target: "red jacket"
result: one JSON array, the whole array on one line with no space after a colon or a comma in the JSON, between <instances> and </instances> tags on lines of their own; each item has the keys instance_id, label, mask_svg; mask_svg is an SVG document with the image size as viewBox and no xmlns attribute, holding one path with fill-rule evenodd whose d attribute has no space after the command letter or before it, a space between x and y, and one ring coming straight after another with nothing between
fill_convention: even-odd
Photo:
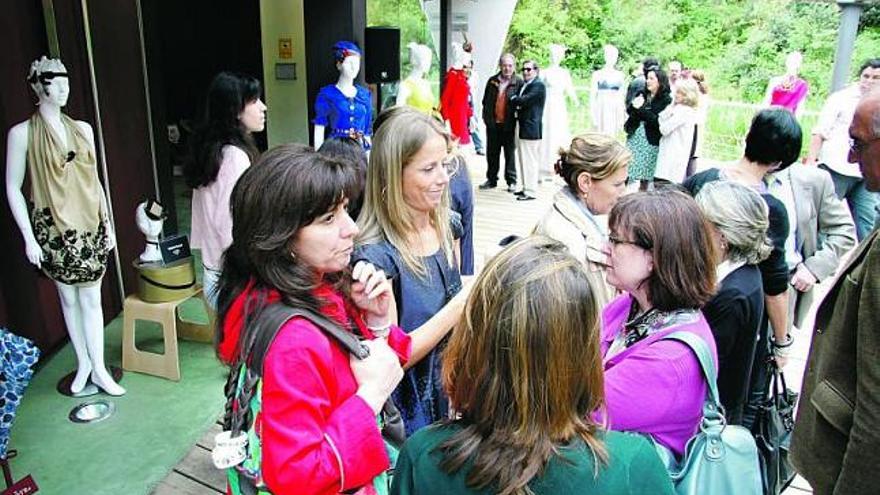
<instances>
[{"instance_id":1,"label":"red jacket","mask_svg":"<svg viewBox=\"0 0 880 495\"><path fill-rule=\"evenodd\" d=\"M376 476L389 467L389 458L372 410L356 393L358 387L349 365L349 355L338 343L309 321L297 316L286 323L270 346L264 362L261 412L255 421L255 428L261 438L263 479L272 492L278 494L332 494L366 485ZM365 325L358 308L329 286L325 285L316 289L316 296L327 302L321 313L344 324L353 321L367 338L375 338ZM234 356L244 317L244 302L254 294L249 287L233 304L224 320L224 337L218 351L224 361L230 362ZM410 354L410 338L400 328L393 326L387 341L404 363ZM269 302L278 301L279 295L274 291L269 294Z\"/></svg>"},{"instance_id":2,"label":"red jacket","mask_svg":"<svg viewBox=\"0 0 880 495\"><path fill-rule=\"evenodd\" d=\"M473 113L472 107L469 103L470 87L463 69L448 69L445 84L440 103L440 110L444 120L449 121L452 133L458 140L460 144L470 144L469 120Z\"/></svg>"}]
</instances>

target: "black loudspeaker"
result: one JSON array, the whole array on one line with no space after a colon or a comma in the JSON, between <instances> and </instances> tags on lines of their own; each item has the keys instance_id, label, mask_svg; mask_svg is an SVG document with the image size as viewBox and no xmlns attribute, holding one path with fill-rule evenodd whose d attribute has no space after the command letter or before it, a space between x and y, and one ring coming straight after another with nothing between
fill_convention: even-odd
<instances>
[{"instance_id":1,"label":"black loudspeaker","mask_svg":"<svg viewBox=\"0 0 880 495\"><path fill-rule=\"evenodd\" d=\"M400 29L391 27L368 27L365 31L365 79L367 83L385 83L400 80Z\"/></svg>"}]
</instances>

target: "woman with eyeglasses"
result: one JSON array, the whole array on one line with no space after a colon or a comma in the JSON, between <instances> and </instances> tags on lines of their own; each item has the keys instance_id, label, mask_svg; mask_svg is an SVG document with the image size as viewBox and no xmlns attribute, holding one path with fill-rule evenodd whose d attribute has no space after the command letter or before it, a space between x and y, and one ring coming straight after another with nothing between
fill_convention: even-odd
<instances>
[{"instance_id":1,"label":"woman with eyeglasses","mask_svg":"<svg viewBox=\"0 0 880 495\"><path fill-rule=\"evenodd\" d=\"M696 431L702 417L702 408L707 396L707 384L697 357L687 344L663 338L671 333L681 331L693 333L703 339L715 359L716 345L709 326L700 309L715 293L715 255L709 226L694 200L685 193L669 189L641 192L622 197L610 212L607 282L624 293L604 307L601 347L604 356L606 412L609 430L645 433L678 456L683 454L687 442Z\"/></svg>"},{"instance_id":2,"label":"woman with eyeglasses","mask_svg":"<svg viewBox=\"0 0 880 495\"><path fill-rule=\"evenodd\" d=\"M392 396L401 413L408 435L448 415L448 400L441 386L438 345L460 317L466 295L461 293L462 283L459 268L459 251L457 239L461 236L461 221L450 209L449 188L450 178L456 171L458 163L451 154L452 138L436 119L410 108L396 107L379 116L370 156L364 205L358 220L360 230L352 263L367 261L381 270L391 279L394 297L391 302L393 321L411 335L413 350L405 377Z\"/></svg>"}]
</instances>

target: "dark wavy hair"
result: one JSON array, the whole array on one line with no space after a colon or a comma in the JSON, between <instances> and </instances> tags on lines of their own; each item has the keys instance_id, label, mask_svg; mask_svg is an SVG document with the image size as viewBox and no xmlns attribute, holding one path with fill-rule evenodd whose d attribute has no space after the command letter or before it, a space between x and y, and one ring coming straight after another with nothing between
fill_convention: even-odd
<instances>
[{"instance_id":1,"label":"dark wavy hair","mask_svg":"<svg viewBox=\"0 0 880 495\"><path fill-rule=\"evenodd\" d=\"M218 321L215 333L215 344L222 342L224 321L234 301L251 283L253 296L245 304L246 321L238 342L247 341L248 322L257 317L266 305L269 290L278 291L287 305L319 312L322 302L313 295L317 283L312 268L291 256L290 248L295 235L321 215L332 210L362 187L360 174L351 161L331 158L301 144L288 144L271 149L242 175L233 190L230 203L233 223L232 243L224 253L218 292ZM328 275L329 281L342 285L343 274Z\"/></svg>"},{"instance_id":2,"label":"dark wavy hair","mask_svg":"<svg viewBox=\"0 0 880 495\"><path fill-rule=\"evenodd\" d=\"M258 99L261 93L261 86L258 80L250 76L229 72L221 72L215 76L208 88L203 118L197 127L192 138L190 155L184 166L184 174L187 185L194 188L208 185L215 181L219 171L223 147L227 145L237 146L247 154L252 162L256 159L258 152L251 135L241 124L238 118L246 105Z\"/></svg>"},{"instance_id":3,"label":"dark wavy hair","mask_svg":"<svg viewBox=\"0 0 880 495\"><path fill-rule=\"evenodd\" d=\"M671 89L668 77L665 71L658 66L652 66L644 70L644 72L646 79L649 72L654 72L659 84L657 93L653 98L659 101L664 99L664 95L669 96L671 92ZM644 90L646 97L650 96L650 92L647 88L647 82Z\"/></svg>"}]
</instances>

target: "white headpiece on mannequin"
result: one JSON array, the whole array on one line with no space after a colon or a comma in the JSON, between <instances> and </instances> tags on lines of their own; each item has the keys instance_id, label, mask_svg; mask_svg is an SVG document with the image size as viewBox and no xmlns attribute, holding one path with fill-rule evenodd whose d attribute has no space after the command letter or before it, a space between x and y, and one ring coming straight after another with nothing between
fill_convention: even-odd
<instances>
[{"instance_id":1,"label":"white headpiece on mannequin","mask_svg":"<svg viewBox=\"0 0 880 495\"><path fill-rule=\"evenodd\" d=\"M59 59L51 59L43 56L39 59L34 61L31 65L29 69L27 80L36 94L40 94L41 92L46 93L45 86L50 80L56 77L68 77L66 68Z\"/></svg>"}]
</instances>

